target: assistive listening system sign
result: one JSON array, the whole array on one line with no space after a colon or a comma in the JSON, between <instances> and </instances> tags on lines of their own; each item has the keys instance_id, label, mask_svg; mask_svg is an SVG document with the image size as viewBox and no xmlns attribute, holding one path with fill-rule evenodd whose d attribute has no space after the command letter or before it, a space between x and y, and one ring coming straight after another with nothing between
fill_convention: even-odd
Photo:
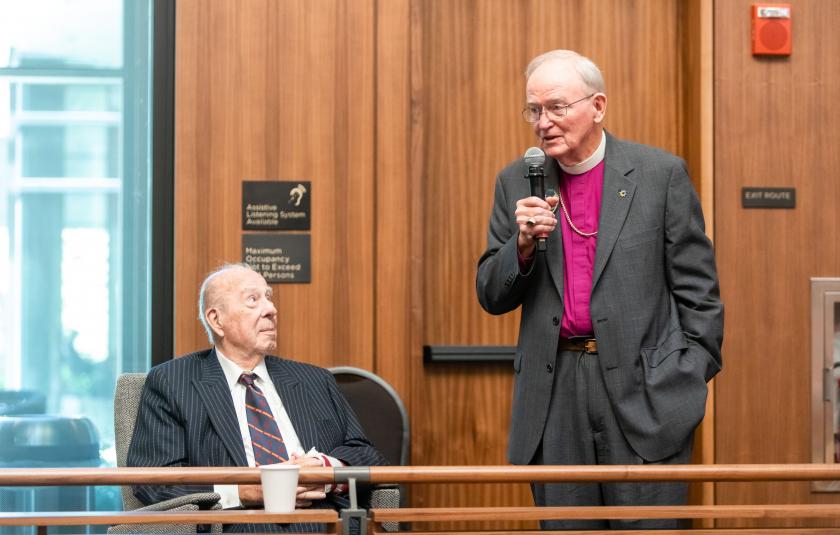
<instances>
[{"instance_id":1,"label":"assistive listening system sign","mask_svg":"<svg viewBox=\"0 0 840 535\"><path fill-rule=\"evenodd\" d=\"M268 283L309 283L311 278L311 247L309 234L242 234L242 255L243 261L250 265L264 277Z\"/></svg>"},{"instance_id":2,"label":"assistive listening system sign","mask_svg":"<svg viewBox=\"0 0 840 535\"><path fill-rule=\"evenodd\" d=\"M309 230L311 225L311 181L243 181L242 186L242 230Z\"/></svg>"}]
</instances>

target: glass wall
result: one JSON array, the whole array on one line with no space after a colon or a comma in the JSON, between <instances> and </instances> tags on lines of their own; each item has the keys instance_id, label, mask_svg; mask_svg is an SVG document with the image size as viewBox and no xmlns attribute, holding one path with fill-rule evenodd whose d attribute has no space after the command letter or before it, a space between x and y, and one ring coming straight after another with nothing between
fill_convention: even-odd
<instances>
[{"instance_id":1,"label":"glass wall","mask_svg":"<svg viewBox=\"0 0 840 535\"><path fill-rule=\"evenodd\" d=\"M5 0L0 3L0 466L44 464L114 464L113 391L117 374L149 369L150 177L152 0ZM96 442L96 458L67 457L64 461L47 455L40 441L51 440L70 448L74 440ZM88 430L80 436L44 438L43 430L53 426L58 429L71 420ZM84 499L98 499L97 508L120 508L105 490ZM1 446L15 432L14 441L31 447L8 451ZM26 427L39 427L42 439L20 437Z\"/></svg>"}]
</instances>

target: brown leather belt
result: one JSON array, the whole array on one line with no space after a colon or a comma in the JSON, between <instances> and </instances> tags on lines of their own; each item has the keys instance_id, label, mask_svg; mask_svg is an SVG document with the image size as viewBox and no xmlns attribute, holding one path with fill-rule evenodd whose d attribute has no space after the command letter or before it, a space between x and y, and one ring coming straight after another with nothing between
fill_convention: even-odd
<instances>
[{"instance_id":1,"label":"brown leather belt","mask_svg":"<svg viewBox=\"0 0 840 535\"><path fill-rule=\"evenodd\" d=\"M596 339L592 338L578 338L570 339L560 338L559 342L558 349L569 351L583 351L589 354L594 354L598 352Z\"/></svg>"}]
</instances>

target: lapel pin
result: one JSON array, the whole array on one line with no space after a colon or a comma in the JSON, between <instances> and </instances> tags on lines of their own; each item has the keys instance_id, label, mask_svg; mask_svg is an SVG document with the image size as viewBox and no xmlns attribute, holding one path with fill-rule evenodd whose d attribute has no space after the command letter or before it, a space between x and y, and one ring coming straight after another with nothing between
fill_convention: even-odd
<instances>
[{"instance_id":1,"label":"lapel pin","mask_svg":"<svg viewBox=\"0 0 840 535\"><path fill-rule=\"evenodd\" d=\"M623 198L626 197L627 193L626 190L620 190L619 192L619 196Z\"/></svg>"}]
</instances>

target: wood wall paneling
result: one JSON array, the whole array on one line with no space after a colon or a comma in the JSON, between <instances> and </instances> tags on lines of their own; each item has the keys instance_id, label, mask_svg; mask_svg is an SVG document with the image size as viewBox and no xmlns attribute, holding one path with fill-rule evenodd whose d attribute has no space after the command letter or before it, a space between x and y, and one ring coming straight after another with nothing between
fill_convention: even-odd
<instances>
[{"instance_id":1,"label":"wood wall paneling","mask_svg":"<svg viewBox=\"0 0 840 535\"><path fill-rule=\"evenodd\" d=\"M682 106L680 135L682 139L683 155L688 166L690 175L699 194L706 222L706 235L714 236L713 192L714 179L713 172L713 50L713 0L691 0L678 3L679 29L682 67L679 71L681 82L680 95ZM714 380L709 385L706 415L695 436L695 445L692 462L709 464L714 462ZM714 483L693 483L690 488L689 503L714 504ZM713 520L702 520L702 527L713 527Z\"/></svg>"},{"instance_id":2,"label":"wood wall paneling","mask_svg":"<svg viewBox=\"0 0 840 535\"><path fill-rule=\"evenodd\" d=\"M410 405L410 376L421 365L416 334L417 318L412 316L412 262L414 222L418 200L414 194L420 188L414 182L411 170L411 82L410 31L410 0L377 2L376 13L376 151L375 266L375 371L399 392L405 404Z\"/></svg>"},{"instance_id":3,"label":"wood wall paneling","mask_svg":"<svg viewBox=\"0 0 840 535\"><path fill-rule=\"evenodd\" d=\"M181 354L207 345L196 318L196 292L202 278L217 264L241 260L241 180L312 180L312 284L275 285L279 332L278 353L321 365L347 364L373 368L374 205L375 141L374 31L373 0L265 1L258 0L205 2L197 0L180 0L177 5L176 142L176 326L176 351Z\"/></svg>"},{"instance_id":4,"label":"wood wall paneling","mask_svg":"<svg viewBox=\"0 0 840 535\"><path fill-rule=\"evenodd\" d=\"M834 23L840 16L840 3L792 1L793 53L789 58L754 58L750 52L750 1L715 2L715 197L716 243L723 298L726 305L725 368L716 381L716 461L720 463L810 463L810 315L809 278L813 276L837 276L840 271L840 213L835 204L840 195L840 156L834 145L840 136L840 110L836 98L840 83L836 59L840 53L840 40L823 38L834 33ZM812 494L808 483L769 483L761 484L717 484L717 503L837 503L838 494ZM745 186L796 187L796 208L792 210L741 209L741 188ZM808 522L812 526L828 525L829 520ZM793 521L775 521L777 525L799 525Z\"/></svg>"}]
</instances>

